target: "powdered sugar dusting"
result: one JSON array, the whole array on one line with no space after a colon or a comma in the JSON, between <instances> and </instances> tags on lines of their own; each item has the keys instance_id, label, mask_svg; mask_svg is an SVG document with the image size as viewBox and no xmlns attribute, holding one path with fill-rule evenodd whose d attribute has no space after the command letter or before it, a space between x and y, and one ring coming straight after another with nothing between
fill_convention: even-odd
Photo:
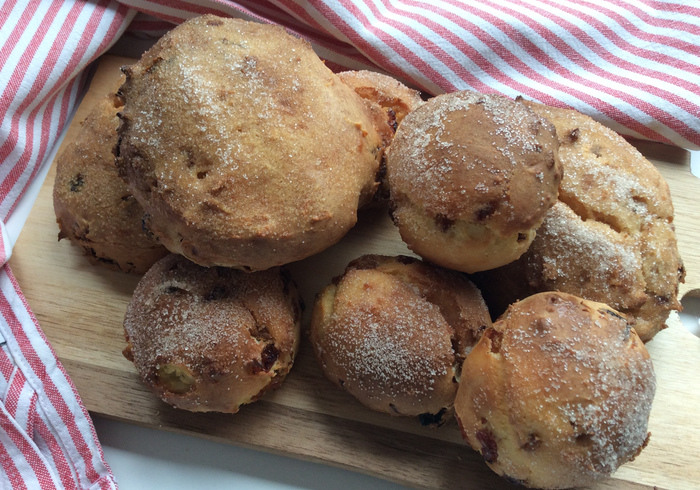
<instances>
[{"instance_id":1,"label":"powdered sugar dusting","mask_svg":"<svg viewBox=\"0 0 700 490\"><path fill-rule=\"evenodd\" d=\"M447 328L437 307L424 300L417 299L410 307L399 305L378 309L371 306L376 300L368 297L362 303L363 308L355 308L343 312L342 317L336 319L341 323L327 332L326 343L339 357L338 361L347 367L348 379L344 380L347 385L353 385L365 393L379 393L382 397L397 398L406 396L407 392L419 400L429 396L438 379L448 374L446 366L452 366L452 355L449 336L445 344L445 336L439 333ZM435 362L436 354L439 362Z\"/></svg>"},{"instance_id":2,"label":"powdered sugar dusting","mask_svg":"<svg viewBox=\"0 0 700 490\"><path fill-rule=\"evenodd\" d=\"M586 283L579 284L579 288L588 288L590 280L595 282L602 297L606 297L610 287L622 285L628 287L639 279L642 272L642 259L636 242L628 237L621 236L604 224L600 223L585 223L565 205L559 202L549 210L533 244L533 251L541 259L543 277L561 287L560 281L572 281L565 289L573 293L572 287L576 287L576 277L572 275L572 270L584 262ZM577 294L582 295L583 290L579 289Z\"/></svg>"},{"instance_id":3,"label":"powdered sugar dusting","mask_svg":"<svg viewBox=\"0 0 700 490\"><path fill-rule=\"evenodd\" d=\"M240 344L244 343L248 334L248 329L256 324L250 312L238 305L224 307L205 301L197 291L193 291L189 285L174 281L169 281L159 290L152 290L144 299L144 305L148 310L143 317L128 316L125 327L137 343L139 348L135 350L137 361L149 366L156 358L159 362L182 363L197 363L201 358L217 357L212 353L220 348L219 343L224 341L231 350L236 351ZM177 288L174 293L162 292L171 290Z\"/></svg>"},{"instance_id":4,"label":"powdered sugar dusting","mask_svg":"<svg viewBox=\"0 0 700 490\"><path fill-rule=\"evenodd\" d=\"M387 174L393 199L398 202L411 201L424 208L429 216L444 215L453 220L463 220L483 226L493 226L505 235L528 229L538 224L547 208L555 199L561 173L556 156L558 144L552 127L525 105L502 96L465 91L436 96L408 115L399 127L387 157Z\"/></svg>"},{"instance_id":5,"label":"powdered sugar dusting","mask_svg":"<svg viewBox=\"0 0 700 490\"><path fill-rule=\"evenodd\" d=\"M278 269L250 274L230 269L200 267L177 255L170 255L155 264L138 284L124 320L125 333L133 346L134 361L145 379L163 364L181 364L203 376L209 371L220 374L232 371L235 365L242 366L256 360L265 346L270 342L281 352L291 349L294 342L296 314L292 297L287 297L283 291L283 282Z\"/></svg>"},{"instance_id":6,"label":"powdered sugar dusting","mask_svg":"<svg viewBox=\"0 0 700 490\"><path fill-rule=\"evenodd\" d=\"M538 436L549 450L561 451L559 464L572 465L572 471L587 473L595 479L610 475L622 464L632 459L644 445L647 438L647 425L656 386L652 364L641 341L631 333L625 319L603 304L586 302L572 296L543 293L536 297L538 301L527 300L514 307L507 315L500 352L507 367L510 408L515 419L527 424L521 417L532 418L533 427L539 427ZM532 412L537 405L541 410Z\"/></svg>"},{"instance_id":7,"label":"powdered sugar dusting","mask_svg":"<svg viewBox=\"0 0 700 490\"><path fill-rule=\"evenodd\" d=\"M467 113L479 105L483 108L487 118L491 120L488 126L495 126L492 135L492 145L515 166L518 162L520 153L535 151L539 142L531 131L523 131L523 124L529 123L533 116L529 109L507 98L468 91L463 91L436 97L407 117L408 122L407 126L415 123L420 126L420 131L411 132L412 138L402 150L407 152L407 160L411 166L400 170L411 172L411 178L433 179L449 177L454 165L475 166L490 162L470 161L463 160L464 155L459 153L458 147L467 147L470 142L455 139L453 134L455 126L463 124L477 124L473 128L474 134L484 130L478 127L478 121L468 119ZM435 161L430 150L433 145L439 149L455 147L455 151L440 161ZM502 140L504 144L496 143Z\"/></svg>"}]
</instances>

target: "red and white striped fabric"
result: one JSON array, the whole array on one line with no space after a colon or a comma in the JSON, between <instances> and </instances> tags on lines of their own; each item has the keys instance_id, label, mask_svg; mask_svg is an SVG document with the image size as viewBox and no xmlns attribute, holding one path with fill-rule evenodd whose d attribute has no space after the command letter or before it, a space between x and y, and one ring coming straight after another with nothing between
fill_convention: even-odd
<instances>
[{"instance_id":1,"label":"red and white striped fabric","mask_svg":"<svg viewBox=\"0 0 700 490\"><path fill-rule=\"evenodd\" d=\"M555 106L576 108L627 136L652 140L700 150L700 7L695 0L449 0L425 2L414 0L239 0L0 0L0 220L5 223L51 151L85 90L89 64L119 39L133 20L130 31L159 33L192 16L211 13L279 24L309 41L333 69L374 69L384 71L432 94L467 89L524 97ZM73 385L60 364L27 305L8 265L3 265L0 278L0 488L116 488L90 420ZM5 264L11 253L11 243L1 222L0 264Z\"/></svg>"},{"instance_id":2,"label":"red and white striped fabric","mask_svg":"<svg viewBox=\"0 0 700 490\"><path fill-rule=\"evenodd\" d=\"M0 488L15 489L116 489L116 483L105 461L91 421L70 379L62 367L23 298L19 286L7 266L0 271L0 313L2 317L2 346L0 350L0 389L3 394L3 402L0 406L0 460L2 467L0 474Z\"/></svg>"},{"instance_id":3,"label":"red and white striped fabric","mask_svg":"<svg viewBox=\"0 0 700 490\"><path fill-rule=\"evenodd\" d=\"M8 0L0 5L0 207L1 228L0 259L0 314L0 489L115 489L117 484L104 458L90 418L73 384L58 360L26 302L7 262L11 253L11 242L4 225L70 119L86 85L87 77L86 67L111 46L127 27L136 12L116 2L102 1L93 2L29 1Z\"/></svg>"},{"instance_id":4,"label":"red and white striped fabric","mask_svg":"<svg viewBox=\"0 0 700 490\"><path fill-rule=\"evenodd\" d=\"M237 15L280 24L313 42L321 56L332 62L332 68L377 67L432 94L468 89L524 97L550 105L576 108L626 136L663 142L691 149L700 149L700 12L700 5L694 0L669 1L637 0L434 0L428 3L414 0L257 1L193 0L121 0L132 8L174 23L202 14Z\"/></svg>"}]
</instances>

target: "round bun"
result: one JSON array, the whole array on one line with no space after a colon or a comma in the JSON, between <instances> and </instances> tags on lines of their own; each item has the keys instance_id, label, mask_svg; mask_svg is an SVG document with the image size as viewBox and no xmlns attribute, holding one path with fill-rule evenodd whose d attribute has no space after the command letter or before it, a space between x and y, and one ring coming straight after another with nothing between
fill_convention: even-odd
<instances>
[{"instance_id":1,"label":"round bun","mask_svg":"<svg viewBox=\"0 0 700 490\"><path fill-rule=\"evenodd\" d=\"M342 276L337 278L318 295L312 315L310 338L322 370L329 379L346 390L368 408L393 415L420 416L423 425L439 425L450 415L457 388L457 378L464 358L480 334L491 322L479 291L463 275L406 256L393 257L366 255L350 263Z\"/></svg>"},{"instance_id":2,"label":"round bun","mask_svg":"<svg viewBox=\"0 0 700 490\"><path fill-rule=\"evenodd\" d=\"M527 250L547 210L555 202L562 171L557 155L559 143L552 125L523 104L500 96L461 91L435 97L407 115L399 127L387 155L387 177L394 218L402 238L413 251L422 257L441 266L467 272L474 272L494 268L515 260Z\"/></svg>"},{"instance_id":3,"label":"round bun","mask_svg":"<svg viewBox=\"0 0 700 490\"><path fill-rule=\"evenodd\" d=\"M218 267L206 268L197 265L178 255L172 254L160 260L147 272L139 283L128 307L124 322L127 346L124 350L125 357L134 363L144 384L163 400L175 407L192 411L212 411L236 413L241 405L255 401L267 391L280 385L291 368L298 347L301 316L300 298L292 280L279 268L253 273Z\"/></svg>"},{"instance_id":4,"label":"round bun","mask_svg":"<svg viewBox=\"0 0 700 490\"><path fill-rule=\"evenodd\" d=\"M530 487L545 488L565 488L588 485L609 476L621 465L633 459L646 445L649 437L647 426L656 384L651 360L644 345L624 317L604 304L584 300L568 294L548 292L535 295L512 305L502 317L487 329L464 363L455 405L455 413L464 437L473 448L481 453L489 465L496 473Z\"/></svg>"},{"instance_id":5,"label":"round bun","mask_svg":"<svg viewBox=\"0 0 700 490\"><path fill-rule=\"evenodd\" d=\"M679 309L678 288L684 278L685 270L678 251L673 222L673 208L668 185L655 167L622 137L587 116L571 110L558 109L529 103L532 108L555 125L560 141L559 157L564 167L564 177L560 187L559 202L549 210L529 250L517 262L477 279L495 315L501 313L509 303L519 298L509 293L518 291L521 298L534 292L557 290L609 305L627 315L642 340L646 342L662 329L671 310ZM522 283L503 288L504 276L509 281ZM490 298L496 298L501 304L494 304Z\"/></svg>"},{"instance_id":6,"label":"round bun","mask_svg":"<svg viewBox=\"0 0 700 490\"><path fill-rule=\"evenodd\" d=\"M113 148L116 143L119 120L117 115L122 103L111 93L100 99L82 124L78 135L65 148L57 159L53 195L53 203L59 229L59 239L66 238L82 248L85 255L93 262L126 272L142 274L156 261L169 252L142 226L143 210L119 176L114 161Z\"/></svg>"},{"instance_id":7,"label":"round bun","mask_svg":"<svg viewBox=\"0 0 700 490\"><path fill-rule=\"evenodd\" d=\"M146 224L168 249L204 266L218 265L248 270L260 270L305 258L337 242L356 223L358 206L370 200L378 185L376 181L384 143L376 129L376 121L367 104L324 65L307 42L289 35L281 27L207 15L187 21L168 33L134 65L125 69L126 81L120 91L125 101L116 160L121 173L150 217Z\"/></svg>"}]
</instances>

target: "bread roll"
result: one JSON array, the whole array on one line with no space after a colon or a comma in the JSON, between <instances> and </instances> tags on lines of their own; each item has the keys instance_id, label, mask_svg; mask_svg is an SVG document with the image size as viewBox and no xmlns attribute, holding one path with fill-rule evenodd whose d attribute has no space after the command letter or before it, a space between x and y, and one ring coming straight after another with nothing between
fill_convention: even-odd
<instances>
[{"instance_id":1,"label":"bread roll","mask_svg":"<svg viewBox=\"0 0 700 490\"><path fill-rule=\"evenodd\" d=\"M350 263L345 272L322 291L316 300L311 321L311 341L323 372L332 381L346 390L371 409L399 416L419 416L425 425L439 425L451 415L461 363L483 329L490 325L489 316L479 292L463 275L405 256L394 257L366 255Z\"/></svg>"},{"instance_id":2,"label":"bread roll","mask_svg":"<svg viewBox=\"0 0 700 490\"><path fill-rule=\"evenodd\" d=\"M556 200L562 172L557 153L559 144L553 126L524 105L501 96L462 91L435 97L407 115L400 125L387 155L387 178L394 218L402 238L413 251L425 259L442 266L466 272L473 272L495 268L515 260L527 250L547 210Z\"/></svg>"},{"instance_id":3,"label":"bread roll","mask_svg":"<svg viewBox=\"0 0 700 490\"><path fill-rule=\"evenodd\" d=\"M57 159L53 195L54 210L59 228L59 240L66 238L80 247L91 262L126 272L143 274L159 259L169 252L143 226L144 211L123 181L119 178L112 151L117 140L118 112L122 106L119 100L112 92L97 101L94 108L82 123L78 135L65 148Z\"/></svg>"},{"instance_id":4,"label":"bread roll","mask_svg":"<svg viewBox=\"0 0 700 490\"><path fill-rule=\"evenodd\" d=\"M646 445L649 437L647 427L656 385L653 367L646 348L624 316L604 304L588 301L565 293L545 292L527 298L512 305L502 317L487 329L464 363L455 404L455 413L464 437L473 448L481 453L489 466L498 474L529 487L542 488L565 488L590 485L611 475L621 465L635 458Z\"/></svg>"},{"instance_id":5,"label":"bread roll","mask_svg":"<svg viewBox=\"0 0 700 490\"><path fill-rule=\"evenodd\" d=\"M188 20L164 36L135 65L125 68L126 80L120 91L125 102L121 115L117 164L133 193L149 215L146 225L169 250L204 266L226 266L250 271L262 270L308 257L337 242L356 223L358 207L371 199L378 185L377 178L384 143L377 132L375 116L365 102L325 66L307 42L289 35L280 27L208 15Z\"/></svg>"},{"instance_id":6,"label":"bread roll","mask_svg":"<svg viewBox=\"0 0 700 490\"><path fill-rule=\"evenodd\" d=\"M176 254L171 254L156 263L139 282L125 315L124 326L127 343L124 354L136 367L144 384L163 400L175 407L191 411L212 411L236 413L241 405L253 402L269 390L279 386L291 368L298 348L301 317L301 301L295 286L288 274L279 268L253 273L218 267L206 268L199 266Z\"/></svg>"}]
</instances>

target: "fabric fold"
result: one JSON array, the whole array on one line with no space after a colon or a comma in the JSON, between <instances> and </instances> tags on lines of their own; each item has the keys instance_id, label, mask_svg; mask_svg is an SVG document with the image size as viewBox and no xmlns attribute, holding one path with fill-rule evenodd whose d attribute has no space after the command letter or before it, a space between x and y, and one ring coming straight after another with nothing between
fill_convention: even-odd
<instances>
[{"instance_id":1,"label":"fabric fold","mask_svg":"<svg viewBox=\"0 0 700 490\"><path fill-rule=\"evenodd\" d=\"M90 418L73 384L28 306L7 263L0 271L0 333L4 339L1 364L3 374L10 372L5 385L0 425L4 430L3 448L8 457L3 459L1 476L11 479L16 484L16 475L20 473L25 481L37 481L41 486L27 484L27 488L89 488L99 481L102 488L117 488L104 457Z\"/></svg>"}]
</instances>

